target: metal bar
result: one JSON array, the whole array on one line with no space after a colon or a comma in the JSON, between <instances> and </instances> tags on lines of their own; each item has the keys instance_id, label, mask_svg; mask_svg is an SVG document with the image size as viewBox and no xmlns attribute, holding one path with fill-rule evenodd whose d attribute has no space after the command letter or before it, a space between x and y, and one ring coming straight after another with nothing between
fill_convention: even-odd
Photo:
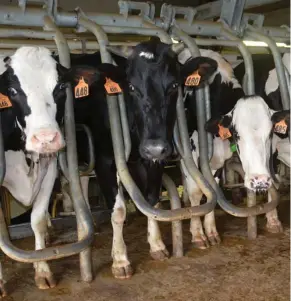
<instances>
[{"instance_id":1,"label":"metal bar","mask_svg":"<svg viewBox=\"0 0 291 301\"><path fill-rule=\"evenodd\" d=\"M128 170L124 150L124 142L122 136L121 124L120 119L117 100L115 96L107 96L107 101L110 121L110 125L113 145L116 167L117 166L118 173L122 182L135 204L142 213L151 218L161 221L173 221L191 218L193 216L201 216L213 210L215 203L214 201L200 206L196 206L188 208L182 208L171 210L165 210L152 207L148 203L144 198L139 189L133 180ZM100 46L101 58L103 62L112 63L112 60L106 48L108 41L107 37L101 26L98 25L84 16L82 14L79 18L79 24L93 33L96 37ZM153 35L158 35L159 31L151 29L146 29L151 31ZM205 189L205 193L211 201L210 194L210 190ZM140 30L132 28L131 33L140 33ZM202 186L202 180L197 180L198 185ZM185 136L189 144L188 132ZM120 28L116 28L116 31L119 32ZM193 160L190 152L191 159L193 163ZM181 98L182 105L183 107L183 101Z\"/></svg>"},{"instance_id":2,"label":"metal bar","mask_svg":"<svg viewBox=\"0 0 291 301\"><path fill-rule=\"evenodd\" d=\"M211 111L210 94L209 85L206 85L204 88L205 109L206 111L206 120L210 120L211 116ZM205 133L207 134L208 154L208 160L210 161L213 155L213 138L211 133Z\"/></svg>"},{"instance_id":3,"label":"metal bar","mask_svg":"<svg viewBox=\"0 0 291 301\"><path fill-rule=\"evenodd\" d=\"M275 42L272 38L267 36L261 32L250 25L248 25L247 30L246 32L251 36L266 43L269 47L271 51L274 58L274 61L278 78L278 82L279 84L282 101L283 109L286 110L290 108L290 100L288 88L285 76L285 70L280 53L277 46Z\"/></svg>"},{"instance_id":4,"label":"metal bar","mask_svg":"<svg viewBox=\"0 0 291 301\"><path fill-rule=\"evenodd\" d=\"M91 213L85 201L81 188L78 167L78 163L76 143L76 138L74 114L73 98L71 86L69 85L66 89L67 96L65 108L65 127L67 147L67 156L69 180L71 195L76 215L78 232L78 237L79 243L82 241L86 241L88 247L80 253L80 271L82 280L87 282L92 281L93 277L92 272L91 249L90 246L94 238L94 228ZM63 35L53 22L50 17L46 16L44 20L45 27L55 32L55 40L58 50L60 63L65 67L70 68L70 50Z\"/></svg>"},{"instance_id":5,"label":"metal bar","mask_svg":"<svg viewBox=\"0 0 291 301\"><path fill-rule=\"evenodd\" d=\"M84 131L87 136L88 141L89 153L89 160L88 167L86 168L79 167L80 172L80 176L89 176L94 169L95 165L95 155L93 138L92 134L89 128L89 127L84 124L76 124L76 130L83 131Z\"/></svg>"},{"instance_id":6,"label":"metal bar","mask_svg":"<svg viewBox=\"0 0 291 301\"><path fill-rule=\"evenodd\" d=\"M13 5L0 5L0 24L8 25L34 27L43 27L43 18L46 14L46 11L41 8L31 7L26 8L25 15L21 8ZM142 18L135 16L128 16L126 19L123 15L116 14L87 13L89 19L97 23L102 26L107 26L128 27L139 28L144 27ZM182 19L176 19L175 22L182 30L190 35L194 35L198 34L200 35L219 36L220 24L216 24L208 21L196 21L191 24L186 20ZM57 26L62 27L68 27L75 28L78 23L77 12L58 12L54 15L54 19ZM197 13L197 18L200 14L200 19L211 18L214 9L216 16L219 16L221 3L218 1L216 2L205 5L207 6L204 10L203 6L196 7ZM289 40L289 34L287 30L283 28L278 28L266 27L262 29L265 34L270 34L279 38L285 38ZM156 18L155 21L155 25L163 29L165 25L162 18ZM258 0L248 0L246 4L246 9L248 6L248 2L253 4L258 2ZM268 1L273 2L273 0Z\"/></svg>"},{"instance_id":7,"label":"metal bar","mask_svg":"<svg viewBox=\"0 0 291 301\"><path fill-rule=\"evenodd\" d=\"M19 40L1 39L0 42L0 49L10 49L17 48L23 46L42 46L47 48L51 50L56 50L57 48L54 42L53 41L45 40ZM81 41L76 41L70 40L72 41L68 41L69 48L72 50L77 50L82 51L82 45ZM91 51L93 50L95 51L99 49L99 46L97 42L93 41L87 41L86 43L87 51ZM134 46L139 43L137 42L110 42L109 45L112 46L124 45L127 46Z\"/></svg>"},{"instance_id":8,"label":"metal bar","mask_svg":"<svg viewBox=\"0 0 291 301\"><path fill-rule=\"evenodd\" d=\"M221 8L220 19L224 21L230 28L236 31L240 29L242 17L246 0L231 0L233 1L227 0L223 0Z\"/></svg>"},{"instance_id":9,"label":"metal bar","mask_svg":"<svg viewBox=\"0 0 291 301\"><path fill-rule=\"evenodd\" d=\"M256 216L249 216L247 219L247 226L248 238L251 240L253 240L257 238L257 220ZM247 190L247 206L250 207L255 206L256 204L256 194L255 192L248 189Z\"/></svg>"},{"instance_id":10,"label":"metal bar","mask_svg":"<svg viewBox=\"0 0 291 301\"><path fill-rule=\"evenodd\" d=\"M238 47L242 55L244 60L246 77L247 83L247 95L253 95L255 94L254 75L253 63L251 54L245 44L239 39L230 31L226 29L222 29L222 36L231 40L237 41L238 43Z\"/></svg>"},{"instance_id":11,"label":"metal bar","mask_svg":"<svg viewBox=\"0 0 291 301\"><path fill-rule=\"evenodd\" d=\"M176 221L172 222L172 234L173 256L179 258L179 257L183 257L183 238L182 225L182 221L178 220L180 221ZM174 209L182 208L181 207L181 203L178 192L176 188L175 184L171 178L166 174L164 172L162 180L163 184L163 185L167 190L170 201L172 211Z\"/></svg>"}]
</instances>

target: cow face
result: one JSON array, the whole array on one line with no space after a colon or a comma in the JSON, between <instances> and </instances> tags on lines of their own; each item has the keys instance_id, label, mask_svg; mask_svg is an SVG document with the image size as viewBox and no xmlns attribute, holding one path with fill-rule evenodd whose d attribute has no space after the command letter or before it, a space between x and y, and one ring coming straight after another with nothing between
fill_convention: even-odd
<instances>
[{"instance_id":1,"label":"cow face","mask_svg":"<svg viewBox=\"0 0 291 301\"><path fill-rule=\"evenodd\" d=\"M56 64L48 49L41 47L20 47L9 60L9 64L6 71L0 76L0 93L9 98L16 116L16 122L26 138L25 147L27 151L43 154L54 153L64 147L65 143L56 119L56 104L54 99L55 89L60 89L58 82L58 74Z\"/></svg>"},{"instance_id":2,"label":"cow face","mask_svg":"<svg viewBox=\"0 0 291 301\"><path fill-rule=\"evenodd\" d=\"M128 58L127 71L127 80L129 83L129 91L131 96L130 105L130 109L133 113L136 127L136 131L139 138L139 153L144 159L156 161L164 160L170 156L172 152L172 141L174 124L176 119L176 106L178 94L178 90L186 77L196 71L200 71L201 80L200 84L209 74L212 66L206 58L197 58L192 60L181 68L177 59L177 53L183 49L180 44L170 45L155 41L141 43L127 53Z\"/></svg>"},{"instance_id":3,"label":"cow face","mask_svg":"<svg viewBox=\"0 0 291 301\"><path fill-rule=\"evenodd\" d=\"M230 130L232 136L231 138L236 142L239 156L241 160L245 175L244 183L246 188L256 191L265 191L269 189L272 183L271 180L269 164L271 153L271 139L273 132L273 125L284 118L286 122L289 125L290 111L275 112L269 109L269 108L262 98L257 96L252 96L250 97L241 98L231 112L218 118L214 118L208 121L205 126L206 130L216 135L219 133L219 125Z\"/></svg>"}]
</instances>

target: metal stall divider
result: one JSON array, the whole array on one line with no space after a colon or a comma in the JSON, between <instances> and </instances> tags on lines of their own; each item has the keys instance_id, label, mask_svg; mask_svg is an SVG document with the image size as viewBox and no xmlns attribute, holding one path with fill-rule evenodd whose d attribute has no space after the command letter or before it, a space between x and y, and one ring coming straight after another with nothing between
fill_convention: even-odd
<instances>
[{"instance_id":1,"label":"metal stall divider","mask_svg":"<svg viewBox=\"0 0 291 301\"><path fill-rule=\"evenodd\" d=\"M0 209L0 247L5 254L16 261L30 263L57 259L74 255L80 253L80 265L82 280L87 281L92 280L90 246L94 237L94 229L90 212L83 198L79 182L77 162L75 155L76 152L74 124L74 117L72 107L72 96L71 91L68 87L67 91L66 110L66 115L65 119L67 135L68 163L68 170L71 177L73 198L76 214L78 227L79 241L75 243L52 247L39 250L28 251L19 249L11 243L7 229L2 209ZM48 16L44 21L47 26L54 30L54 36L60 56L60 60L65 66L69 67L69 49L63 36ZM2 184L5 174L5 162L2 131L0 127L0 183Z\"/></svg>"},{"instance_id":2,"label":"metal stall divider","mask_svg":"<svg viewBox=\"0 0 291 301\"><path fill-rule=\"evenodd\" d=\"M215 196L211 188L199 172L193 161L192 155L184 160L195 166L192 169L196 181L201 187L208 199L208 203L203 205L189 208L181 208L173 209L178 206L174 202L171 210L164 210L151 207L144 198L136 185L133 181L127 167L124 151L124 145L120 128L120 118L118 112L118 108L115 96L107 96L111 130L114 149L115 159L120 179L137 207L142 213L151 218L160 221L171 221L173 222L191 218L191 216L199 216L204 215L212 211L215 205ZM95 34L100 46L102 60L105 62L111 62L111 58L107 50L108 39L102 28L87 18L82 14L79 18L79 25L86 28ZM143 35L155 35L160 37L163 42L170 42L170 38L164 31L158 28L144 28L112 27L104 26L104 31L112 33L133 33ZM177 115L184 127L181 132L185 134L180 137L189 149L191 155L187 127L184 115L177 109ZM180 235L175 231L175 238L181 242L176 247L177 255L182 254L181 243L182 234L180 231L181 227L174 227L176 230L179 229ZM169 187L170 192L177 188L164 177L164 185ZM183 105L181 89L179 92L179 98L182 102L182 107ZM180 120L184 118L184 122ZM182 108L184 114L184 107Z\"/></svg>"}]
</instances>

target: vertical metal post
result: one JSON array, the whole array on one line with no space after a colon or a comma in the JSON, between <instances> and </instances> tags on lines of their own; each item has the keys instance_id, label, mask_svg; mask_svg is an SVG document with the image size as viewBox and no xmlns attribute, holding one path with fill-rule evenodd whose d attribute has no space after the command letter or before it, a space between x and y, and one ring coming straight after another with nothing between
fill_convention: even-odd
<instances>
[{"instance_id":1,"label":"vertical metal post","mask_svg":"<svg viewBox=\"0 0 291 301\"><path fill-rule=\"evenodd\" d=\"M87 236L87 226L89 229L90 235L94 235L94 228L91 213L85 202L81 188L78 167L78 163L76 141L75 122L74 115L73 98L71 86L66 88L67 98L65 108L65 128L67 147L68 171L71 194L76 214L78 235L78 240L81 240ZM70 51L67 43L63 35L52 21L49 16L44 17L44 22L48 28L54 30L56 34L54 39L57 45L60 63L66 68L70 68ZM80 253L80 267L81 277L83 281L89 282L93 280L92 267L92 261L91 248L89 247Z\"/></svg>"},{"instance_id":2,"label":"vertical metal post","mask_svg":"<svg viewBox=\"0 0 291 301\"><path fill-rule=\"evenodd\" d=\"M257 238L257 218L254 214L254 216L249 216L247 219L247 226L248 238L252 240ZM247 206L250 207L256 205L256 194L255 192L248 189L247 190Z\"/></svg>"},{"instance_id":3,"label":"vertical metal post","mask_svg":"<svg viewBox=\"0 0 291 301\"><path fill-rule=\"evenodd\" d=\"M176 221L172 222L172 234L173 256L179 258L179 257L183 257L183 241L182 222L180 221ZM171 206L171 210L181 208L181 201L174 182L173 181L168 175L164 173L163 176L162 180L163 182L163 186L167 189L170 201Z\"/></svg>"}]
</instances>

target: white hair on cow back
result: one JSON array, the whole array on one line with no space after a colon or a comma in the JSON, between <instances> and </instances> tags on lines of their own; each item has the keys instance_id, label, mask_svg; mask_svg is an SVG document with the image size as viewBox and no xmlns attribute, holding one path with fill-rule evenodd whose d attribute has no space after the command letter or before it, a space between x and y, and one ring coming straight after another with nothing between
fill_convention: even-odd
<instances>
[{"instance_id":1,"label":"white hair on cow back","mask_svg":"<svg viewBox=\"0 0 291 301\"><path fill-rule=\"evenodd\" d=\"M279 88L279 84L277 75L276 68L274 68L269 72L269 76L265 84L265 91L266 95L268 95L273 92L277 90ZM285 74L286 78L288 76L290 76L290 53L285 53L282 58L282 61L286 71Z\"/></svg>"},{"instance_id":2,"label":"white hair on cow back","mask_svg":"<svg viewBox=\"0 0 291 301\"><path fill-rule=\"evenodd\" d=\"M139 53L140 58L141 57L145 57L147 59L153 59L154 58L154 54L150 52L145 52L143 51Z\"/></svg>"},{"instance_id":3,"label":"white hair on cow back","mask_svg":"<svg viewBox=\"0 0 291 301\"><path fill-rule=\"evenodd\" d=\"M212 59L216 61L218 65L216 72L212 75L208 81L210 85L214 80L216 75L219 74L221 75L221 82L224 83L230 84L231 83L233 84L233 88L241 88L241 86L236 78L235 78L232 66L218 53L214 51L205 49L200 49L200 52L201 56L207 57ZM178 55L178 59L181 64L185 64L185 63L191 56L189 49L185 49Z\"/></svg>"}]
</instances>

